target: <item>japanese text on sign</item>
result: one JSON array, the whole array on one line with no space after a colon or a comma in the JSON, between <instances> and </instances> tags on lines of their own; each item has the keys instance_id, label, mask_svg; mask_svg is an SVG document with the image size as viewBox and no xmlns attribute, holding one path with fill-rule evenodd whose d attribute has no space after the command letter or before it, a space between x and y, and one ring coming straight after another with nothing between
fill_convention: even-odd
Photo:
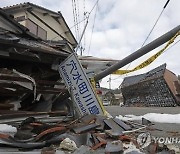
<instances>
[{"instance_id":1,"label":"japanese text on sign","mask_svg":"<svg viewBox=\"0 0 180 154\"><path fill-rule=\"evenodd\" d=\"M71 90L73 94L74 98L74 100L79 110L82 115L87 114L103 114L103 112L94 92L86 75L81 65L78 61L76 56L72 54L60 65L59 70L59 71L64 80L67 87L68 87L69 91Z\"/></svg>"}]
</instances>

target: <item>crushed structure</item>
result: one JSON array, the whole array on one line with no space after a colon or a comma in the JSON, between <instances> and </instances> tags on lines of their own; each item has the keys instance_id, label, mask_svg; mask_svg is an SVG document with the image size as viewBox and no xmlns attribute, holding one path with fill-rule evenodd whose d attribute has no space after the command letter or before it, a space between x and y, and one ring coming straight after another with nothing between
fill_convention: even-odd
<instances>
[{"instance_id":1,"label":"crushed structure","mask_svg":"<svg viewBox=\"0 0 180 154\"><path fill-rule=\"evenodd\" d=\"M127 77L123 80L121 88L124 100L124 104L127 106L150 106L167 107L180 105L180 84L176 75L167 69L166 68L166 64L164 64L146 73L139 75Z\"/></svg>"},{"instance_id":2,"label":"crushed structure","mask_svg":"<svg viewBox=\"0 0 180 154\"><path fill-rule=\"evenodd\" d=\"M75 119L69 116L63 116L61 112L20 112L14 111L8 112L4 112L0 111L0 153L7 154L13 154L18 153L25 154L29 153L34 154L48 154L46 153L57 154L61 153L63 154L67 153L71 153L75 154L80 153L84 154L89 153L95 154L104 153L129 153L134 152L138 154L145 153L149 154L161 152L175 152L165 145L153 142L153 138L147 135L155 130L154 124L147 120L143 118L141 122L129 121L123 121L117 117L113 118L107 118L106 116L94 115L85 115ZM150 142L146 142L145 138L148 137L147 140ZM146 135L142 139L141 135Z\"/></svg>"},{"instance_id":3,"label":"crushed structure","mask_svg":"<svg viewBox=\"0 0 180 154\"><path fill-rule=\"evenodd\" d=\"M77 44L77 43L69 29L62 15L30 3L25 3L0 9L0 59L0 106L1 110L5 109L8 110L45 111L57 110L56 109L58 102L68 101L67 99L69 96L68 92L61 80L57 67L60 63L72 53ZM47 25L46 23L51 24L50 20L54 26L58 26L62 33L61 35L51 28L52 25ZM28 26L30 21L37 24L32 30L32 25ZM68 107L62 108L65 112ZM38 16L40 16L40 20L38 21ZM53 39L52 37L57 37Z\"/></svg>"},{"instance_id":4,"label":"crushed structure","mask_svg":"<svg viewBox=\"0 0 180 154\"><path fill-rule=\"evenodd\" d=\"M60 13L56 13L31 3L24 3L0 9L0 87L0 153L6 154L9 153L20 153L25 154L30 153L34 154L59 153L122 153L128 150L128 146L132 144L140 154L140 146L136 141L137 136L143 131L147 131L152 122L143 119L143 123L139 123L130 121L124 121L117 118L91 114L82 116L77 118L74 116L70 106L69 94L61 79L57 70L58 65L68 57L74 50L77 45L77 43L73 36L64 19ZM149 149L141 149L142 152L151 151L149 153L161 152L170 149L162 147L160 150L157 144L152 143L152 145L147 147Z\"/></svg>"}]
</instances>

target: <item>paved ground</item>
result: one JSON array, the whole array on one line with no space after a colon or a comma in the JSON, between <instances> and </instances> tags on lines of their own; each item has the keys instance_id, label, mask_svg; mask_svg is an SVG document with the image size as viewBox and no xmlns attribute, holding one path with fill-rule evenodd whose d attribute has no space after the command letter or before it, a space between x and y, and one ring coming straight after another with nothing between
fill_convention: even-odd
<instances>
[{"instance_id":1,"label":"paved ground","mask_svg":"<svg viewBox=\"0 0 180 154\"><path fill-rule=\"evenodd\" d=\"M167 108L161 107L154 108L150 107L129 107L111 106L106 106L107 111L113 116L120 115L125 115L129 114L138 115L143 115L147 113L158 113L175 114L179 114L180 112L180 107L165 107ZM180 140L180 124L176 124L162 123L155 123L154 128L158 129L160 130L153 131L151 132L153 136L160 137L178 137ZM180 144L179 145L180 147Z\"/></svg>"},{"instance_id":2,"label":"paved ground","mask_svg":"<svg viewBox=\"0 0 180 154\"><path fill-rule=\"evenodd\" d=\"M112 106L106 106L106 108L110 114L114 116L117 115L121 114L122 115L132 114L135 115L143 115L147 113L160 113L175 114L179 114L180 112L180 107L155 107L157 108L153 107L128 107Z\"/></svg>"}]
</instances>

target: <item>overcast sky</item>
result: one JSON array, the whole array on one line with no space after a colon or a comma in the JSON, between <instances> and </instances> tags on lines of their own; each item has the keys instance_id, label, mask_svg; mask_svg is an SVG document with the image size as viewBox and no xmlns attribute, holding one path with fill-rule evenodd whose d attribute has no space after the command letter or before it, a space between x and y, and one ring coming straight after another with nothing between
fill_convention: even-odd
<instances>
[{"instance_id":1,"label":"overcast sky","mask_svg":"<svg viewBox=\"0 0 180 154\"><path fill-rule=\"evenodd\" d=\"M143 43L158 17L162 10L167 0L99 0L97 9L96 6L90 15L88 26L86 30L85 37L82 42L82 46L86 49L85 50L82 55L89 55L102 58L109 58L119 60L121 60L141 47ZM112 88L118 88L122 81L124 77L137 74L144 73L164 63L167 63L167 68L173 72L177 75L180 74L179 60L180 50L180 42L174 46L161 55L158 59L147 67L139 71L125 75L121 76L111 76L112 80L111 85ZM180 24L180 0L170 0L169 4L168 4L155 28L146 43L146 44L167 32ZM31 0L32 3L39 5L54 11L61 11L70 28L74 25L74 19L72 5L72 0ZM83 20L83 16L84 12L90 12L97 0L76 0L77 19L80 21ZM126 66L123 68L133 68L144 60L152 55L159 50L165 46L163 44L161 47L152 51L144 56L133 62L132 62L130 66ZM0 7L26 2L29 2L25 0L15 0L11 1L5 0L0 0ZM107 81L109 77L105 77L102 82L100 86L109 87L109 83ZM80 35L85 23L81 22L79 29L78 28ZM94 21L95 13L96 15L93 33L92 35L92 29ZM75 29L73 28L71 29L76 37ZM180 35L175 41L180 40ZM90 49L89 51L89 46L91 43Z\"/></svg>"}]
</instances>

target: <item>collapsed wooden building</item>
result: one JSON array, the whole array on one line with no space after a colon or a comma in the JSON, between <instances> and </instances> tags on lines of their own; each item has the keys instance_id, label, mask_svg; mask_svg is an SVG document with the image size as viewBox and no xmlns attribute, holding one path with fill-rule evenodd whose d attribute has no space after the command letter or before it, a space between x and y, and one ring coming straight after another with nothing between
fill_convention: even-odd
<instances>
[{"instance_id":1,"label":"collapsed wooden building","mask_svg":"<svg viewBox=\"0 0 180 154\"><path fill-rule=\"evenodd\" d=\"M26 3L0 9L0 42L0 107L2 111L3 109L10 110L20 110L43 111L50 111L57 100L60 102L68 97L67 90L61 80L58 70L58 64L60 63L72 53L77 44L75 39L61 14L46 9L30 3ZM46 18L55 22L60 28L62 33L60 34L51 27L46 19ZM32 24L36 22L37 29L32 29ZM24 12L23 16L18 11ZM38 16L44 16L44 18L38 18ZM37 30L37 32L33 34L33 30ZM24 20L18 20L23 17ZM21 22L25 23L24 27ZM31 25L30 28L26 25ZM56 36L56 39L51 38ZM31 15L27 16L29 12Z\"/></svg>"},{"instance_id":2,"label":"collapsed wooden building","mask_svg":"<svg viewBox=\"0 0 180 154\"><path fill-rule=\"evenodd\" d=\"M180 83L176 75L167 69L166 68L166 64L164 64L146 73L140 75L132 76L124 78L121 88L124 100L124 104L127 106L150 106L167 107L180 105Z\"/></svg>"}]
</instances>

